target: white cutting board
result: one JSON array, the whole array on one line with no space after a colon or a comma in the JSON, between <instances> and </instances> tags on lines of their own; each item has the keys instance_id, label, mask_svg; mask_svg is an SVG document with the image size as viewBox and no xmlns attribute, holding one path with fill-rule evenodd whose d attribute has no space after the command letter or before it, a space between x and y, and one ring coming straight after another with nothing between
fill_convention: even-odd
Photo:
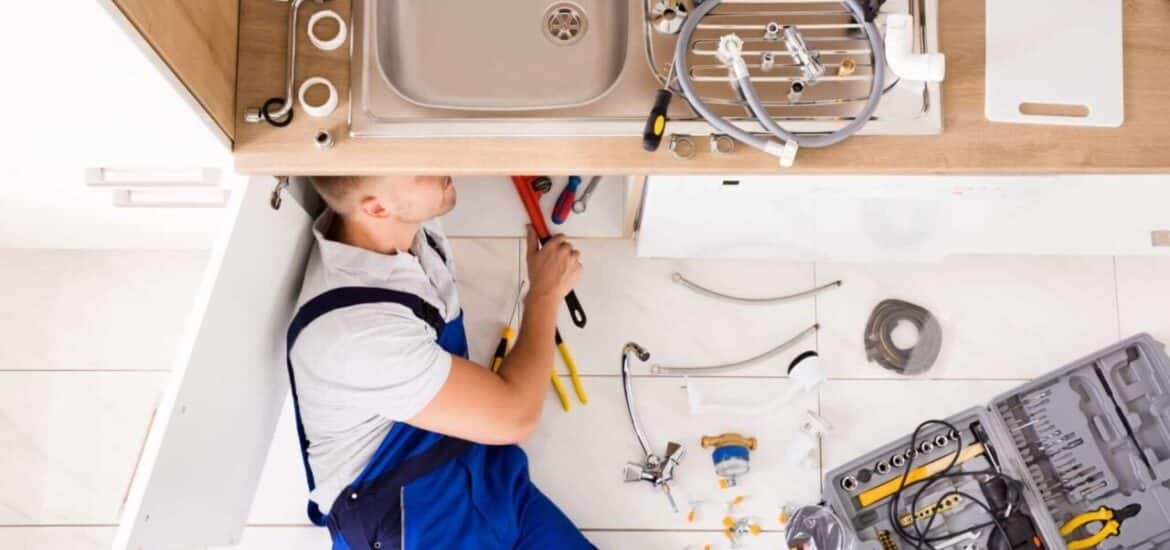
<instances>
[{"instance_id":1,"label":"white cutting board","mask_svg":"<svg viewBox=\"0 0 1170 550\"><path fill-rule=\"evenodd\" d=\"M986 0L986 116L990 121L1004 122L1118 127L1124 120L1122 0Z\"/></svg>"}]
</instances>

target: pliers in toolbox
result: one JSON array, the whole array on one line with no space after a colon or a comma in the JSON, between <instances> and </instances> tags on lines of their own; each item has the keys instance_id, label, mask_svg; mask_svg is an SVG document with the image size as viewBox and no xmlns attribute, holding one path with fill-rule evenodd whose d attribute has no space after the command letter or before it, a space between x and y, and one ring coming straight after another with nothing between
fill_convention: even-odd
<instances>
[{"instance_id":1,"label":"pliers in toolbox","mask_svg":"<svg viewBox=\"0 0 1170 550\"><path fill-rule=\"evenodd\" d=\"M1098 522L1102 524L1100 530L1090 536L1081 539L1068 541L1067 546L1069 550L1083 550L1095 547L1108 538L1120 534L1121 525L1127 520L1137 515L1141 510L1141 504L1135 503L1124 507L1120 510L1116 510L1103 506L1094 511L1083 513L1074 517L1062 526L1060 532L1063 537L1067 538L1079 529L1086 527L1090 523Z\"/></svg>"}]
</instances>

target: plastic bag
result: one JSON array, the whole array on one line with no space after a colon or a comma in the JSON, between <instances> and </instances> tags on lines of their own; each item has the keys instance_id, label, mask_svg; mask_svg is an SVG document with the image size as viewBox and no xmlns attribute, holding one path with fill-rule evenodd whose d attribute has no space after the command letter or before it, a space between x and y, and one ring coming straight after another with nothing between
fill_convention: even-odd
<instances>
[{"instance_id":1,"label":"plastic bag","mask_svg":"<svg viewBox=\"0 0 1170 550\"><path fill-rule=\"evenodd\" d=\"M853 550L856 546L857 540L853 533L845 527L844 523L827 507L819 506L805 506L796 510L787 524L786 535L787 547L796 550Z\"/></svg>"}]
</instances>

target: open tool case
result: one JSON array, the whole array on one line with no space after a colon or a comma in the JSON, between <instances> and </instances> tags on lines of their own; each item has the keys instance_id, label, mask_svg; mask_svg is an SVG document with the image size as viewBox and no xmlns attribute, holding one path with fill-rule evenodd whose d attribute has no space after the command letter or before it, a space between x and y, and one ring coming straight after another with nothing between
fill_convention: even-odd
<instances>
[{"instance_id":1,"label":"open tool case","mask_svg":"<svg viewBox=\"0 0 1170 550\"><path fill-rule=\"evenodd\" d=\"M1081 548L1143 550L1170 549L1170 361L1162 344L1142 333L995 398L988 407L970 409L945 419L959 430L957 434L940 425L927 425L920 432L916 450L910 451L910 435L827 473L825 499L860 538L863 548L908 549L916 545L900 537L890 523L891 489L897 490L907 460L913 454L912 470L933 463L948 464L961 441L960 461L950 472L973 472L990 470L996 460L1003 474L1024 482L1019 508L1030 517L1044 549ZM914 511L910 502L922 485L910 485L903 491L894 517L912 534L911 514L917 514L922 527L934 516L928 537L944 537L990 520L988 512L970 499L955 497L939 500L949 492L961 491L989 503L978 475L943 478L924 491ZM1104 506L1113 510L1134 509L1141 506L1137 514L1121 522L1119 533L1092 545L1101 523L1061 536L1061 525ZM1007 548L991 542L993 526L946 541L930 543L936 549L972 550Z\"/></svg>"}]
</instances>

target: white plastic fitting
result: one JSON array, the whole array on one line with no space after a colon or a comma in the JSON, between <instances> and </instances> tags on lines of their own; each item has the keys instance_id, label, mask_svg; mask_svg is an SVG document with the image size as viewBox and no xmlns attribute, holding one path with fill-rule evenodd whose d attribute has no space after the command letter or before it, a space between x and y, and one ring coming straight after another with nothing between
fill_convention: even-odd
<instances>
[{"instance_id":1,"label":"white plastic fitting","mask_svg":"<svg viewBox=\"0 0 1170 550\"><path fill-rule=\"evenodd\" d=\"M769 414L792 402L801 395L815 390L827 381L827 376L819 361L819 356L810 354L793 366L789 374L789 388L776 398L753 403L739 399L720 401L701 389L693 379L686 378L684 383L687 394L690 413L696 416L707 415L760 416Z\"/></svg>"},{"instance_id":2,"label":"white plastic fitting","mask_svg":"<svg viewBox=\"0 0 1170 550\"><path fill-rule=\"evenodd\" d=\"M946 59L943 53L929 53L917 54L913 53L914 42L912 17L907 14L891 14L886 16L885 48L888 65L891 71L899 77L908 80L928 82L941 82L945 79Z\"/></svg>"},{"instance_id":3,"label":"white plastic fitting","mask_svg":"<svg viewBox=\"0 0 1170 550\"><path fill-rule=\"evenodd\" d=\"M731 33L721 37L716 52L716 57L725 65L730 66L734 80L739 80L749 77L750 75L747 65L742 56L744 42L738 35Z\"/></svg>"},{"instance_id":4,"label":"white plastic fitting","mask_svg":"<svg viewBox=\"0 0 1170 550\"><path fill-rule=\"evenodd\" d=\"M819 355L808 354L805 358L795 365L789 373L789 379L794 385L785 396L784 401L787 402L795 398L797 394L813 391L827 381L827 376L820 364Z\"/></svg>"},{"instance_id":5,"label":"white plastic fitting","mask_svg":"<svg viewBox=\"0 0 1170 550\"><path fill-rule=\"evenodd\" d=\"M788 440L784 453L783 460L785 464L791 467L811 467L811 454L817 448L820 436L832 429L831 425L823 418L811 411L806 411L804 419L798 432Z\"/></svg>"},{"instance_id":6,"label":"white plastic fitting","mask_svg":"<svg viewBox=\"0 0 1170 550\"><path fill-rule=\"evenodd\" d=\"M772 141L768 142L767 152L778 158L779 164L782 168L791 168L794 164L795 159L799 150L799 143L794 140L789 140L782 144Z\"/></svg>"}]
</instances>

